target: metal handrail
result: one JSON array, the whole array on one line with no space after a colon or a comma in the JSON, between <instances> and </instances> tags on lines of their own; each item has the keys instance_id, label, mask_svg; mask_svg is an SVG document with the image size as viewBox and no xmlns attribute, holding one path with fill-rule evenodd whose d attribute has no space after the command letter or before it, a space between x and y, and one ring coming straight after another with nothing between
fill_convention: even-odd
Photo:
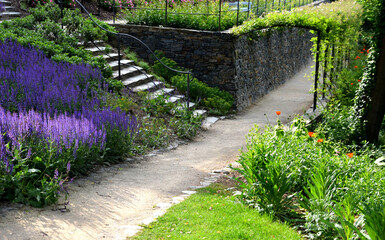
<instances>
[{"instance_id":1,"label":"metal handrail","mask_svg":"<svg viewBox=\"0 0 385 240\"><path fill-rule=\"evenodd\" d=\"M165 11L164 26L167 26L168 20L168 15L172 14L177 15L197 15L218 16L218 31L222 30L221 29L221 25L222 13L231 12L236 12L236 25L239 26L239 18L240 14L247 14L246 20L250 18L250 13L253 12L258 16L262 15L265 12L274 11L275 6L278 6L278 10L286 9L290 11L293 8L306 5L317 1L319 0L274 0L270 3L268 3L268 0L265 0L264 6L260 6L260 0L256 0L256 4L254 4L254 0L245 0L242 2L247 2L248 7L247 11L240 11L240 5L241 0L237 0L232 3L236 3L237 7L235 10L222 10L222 5L229 2L224 0L219 0L218 12L212 13L189 13L191 12L179 13L173 12L168 10L169 8L167 4L169 0L165 0L165 8L158 8L132 7L126 7L116 6L114 1L112 6L113 10L113 23L115 23L116 8L131 9L138 10L144 9L152 11ZM260 13L259 10L263 10Z\"/></svg>"},{"instance_id":2,"label":"metal handrail","mask_svg":"<svg viewBox=\"0 0 385 240\"><path fill-rule=\"evenodd\" d=\"M88 16L96 26L105 31L116 36L118 40L118 54L119 76L119 80L121 77L121 64L120 60L121 60L120 42L120 38L123 37L127 37L135 40L141 44L143 46L154 56L156 60L160 63L166 68L174 72L182 74L187 74L187 92L186 90L187 98L187 109L189 109L190 95L189 97L190 74L192 77L192 72L188 71L183 71L174 69L168 66L159 59L156 55L150 48L149 46L142 41L136 37L129 34L123 33L119 33L113 32L99 25L92 17L88 11L78 0L74 0ZM62 11L62 18L63 16L63 5L62 0L58 0L59 3Z\"/></svg>"},{"instance_id":3,"label":"metal handrail","mask_svg":"<svg viewBox=\"0 0 385 240\"><path fill-rule=\"evenodd\" d=\"M142 68L139 67L135 65L128 63L121 63L121 65L123 65L135 68L137 70L141 73L146 76L147 79L151 79L150 78L147 73L148 72L143 71ZM109 53L103 52L103 54L114 60L118 60L119 62L119 55L118 53L118 58L112 57ZM104 50L101 50L97 44L92 40L91 39L91 43L100 51L98 52L102 52ZM120 78L120 76L118 77ZM120 80L122 79L118 79Z\"/></svg>"}]
</instances>

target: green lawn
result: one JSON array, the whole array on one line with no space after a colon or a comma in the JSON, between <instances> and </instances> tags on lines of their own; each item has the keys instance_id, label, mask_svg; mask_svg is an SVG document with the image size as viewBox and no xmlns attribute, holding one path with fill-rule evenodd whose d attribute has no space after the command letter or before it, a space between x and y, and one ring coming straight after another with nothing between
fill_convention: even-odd
<instances>
[{"instance_id":1,"label":"green lawn","mask_svg":"<svg viewBox=\"0 0 385 240\"><path fill-rule=\"evenodd\" d=\"M275 239L301 239L301 235L288 226L277 222L273 222L269 217L260 215L256 210L250 209L239 203L235 203L235 198L225 190L223 185L214 184L213 186L199 190L198 193L191 196L181 203L170 208L165 215L159 218L157 222L152 223L136 236L128 239L259 239L264 239L268 240Z\"/></svg>"}]
</instances>

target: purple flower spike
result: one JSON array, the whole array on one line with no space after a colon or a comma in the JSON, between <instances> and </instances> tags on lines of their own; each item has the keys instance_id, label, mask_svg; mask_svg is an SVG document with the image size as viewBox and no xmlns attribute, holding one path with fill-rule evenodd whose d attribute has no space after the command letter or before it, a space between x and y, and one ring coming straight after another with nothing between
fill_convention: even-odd
<instances>
[{"instance_id":1,"label":"purple flower spike","mask_svg":"<svg viewBox=\"0 0 385 240\"><path fill-rule=\"evenodd\" d=\"M68 162L67 165L67 172L66 173L68 174L71 168L71 164L69 160Z\"/></svg>"},{"instance_id":2,"label":"purple flower spike","mask_svg":"<svg viewBox=\"0 0 385 240\"><path fill-rule=\"evenodd\" d=\"M59 175L58 169L55 169L54 174L54 179L57 179Z\"/></svg>"}]
</instances>

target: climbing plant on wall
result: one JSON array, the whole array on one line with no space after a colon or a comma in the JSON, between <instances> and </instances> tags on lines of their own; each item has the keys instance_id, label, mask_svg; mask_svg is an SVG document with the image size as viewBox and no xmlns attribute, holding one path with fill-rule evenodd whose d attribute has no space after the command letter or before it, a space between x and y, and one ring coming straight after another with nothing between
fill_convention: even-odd
<instances>
[{"instance_id":1,"label":"climbing plant on wall","mask_svg":"<svg viewBox=\"0 0 385 240\"><path fill-rule=\"evenodd\" d=\"M355 114L360 120L355 127L355 131L359 134L363 135L365 139L372 142L377 141L383 120L385 111L385 0L360 0L364 10L363 15L364 22L363 27L369 37L370 50L367 50L369 55L362 79L362 83L356 94L354 110L355 110Z\"/></svg>"}]
</instances>

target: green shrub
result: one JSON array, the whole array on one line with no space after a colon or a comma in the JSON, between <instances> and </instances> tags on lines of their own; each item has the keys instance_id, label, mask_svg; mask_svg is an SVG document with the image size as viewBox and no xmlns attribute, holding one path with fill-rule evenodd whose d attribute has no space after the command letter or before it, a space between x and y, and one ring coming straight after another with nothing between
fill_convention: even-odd
<instances>
[{"instance_id":1,"label":"green shrub","mask_svg":"<svg viewBox=\"0 0 385 240\"><path fill-rule=\"evenodd\" d=\"M297 120L293 125L285 130L279 125L273 128L269 127L262 132L257 128L251 131L247 139L247 151L243 151L238 161L242 167L234 168L241 174L244 181L240 185L243 190L240 198L245 204L256 207L281 219L291 216L291 209L301 203L302 208L306 210L304 214L305 223L302 227L309 238L326 239L333 239L336 234L351 236L352 232L349 228L349 223L357 225L358 209L372 202L382 203L385 199L382 193L385 189L385 172L375 166L373 161L384 154L371 145L364 145L359 148L353 145L347 146L330 140L323 134L316 132L308 132L302 120ZM302 192L302 201L295 200L283 202L287 197ZM352 207L351 200L358 207ZM336 224L343 227L335 228ZM278 177L283 175L285 179ZM285 194L280 193L281 189Z\"/></svg>"},{"instance_id":2,"label":"green shrub","mask_svg":"<svg viewBox=\"0 0 385 240\"><path fill-rule=\"evenodd\" d=\"M154 73L159 76L163 77L166 81L170 83L172 78L173 77L179 75L179 73L172 70L170 69L181 71L185 70L183 68L179 67L179 65L173 60L165 57L164 53L161 51L155 51L155 53L157 57L161 62L157 60L155 60L155 62L152 68ZM167 67L163 66L164 63Z\"/></svg>"},{"instance_id":3,"label":"green shrub","mask_svg":"<svg viewBox=\"0 0 385 240\"><path fill-rule=\"evenodd\" d=\"M200 104L205 107L207 107L212 114L223 115L228 114L233 104L234 99L233 99L232 95L225 91L223 91L218 88L209 87L206 83L201 82L195 78L190 79L189 90L190 98L200 101ZM171 84L176 87L180 91L187 92L187 75L176 75L171 80Z\"/></svg>"},{"instance_id":4,"label":"green shrub","mask_svg":"<svg viewBox=\"0 0 385 240\"><path fill-rule=\"evenodd\" d=\"M198 115L196 115L191 111L190 111L185 108L181 108L183 109L176 109L174 116L170 121L170 126L175 129L175 131L178 137L186 139L192 139L197 134L197 130L200 128L202 120L202 116Z\"/></svg>"}]
</instances>

